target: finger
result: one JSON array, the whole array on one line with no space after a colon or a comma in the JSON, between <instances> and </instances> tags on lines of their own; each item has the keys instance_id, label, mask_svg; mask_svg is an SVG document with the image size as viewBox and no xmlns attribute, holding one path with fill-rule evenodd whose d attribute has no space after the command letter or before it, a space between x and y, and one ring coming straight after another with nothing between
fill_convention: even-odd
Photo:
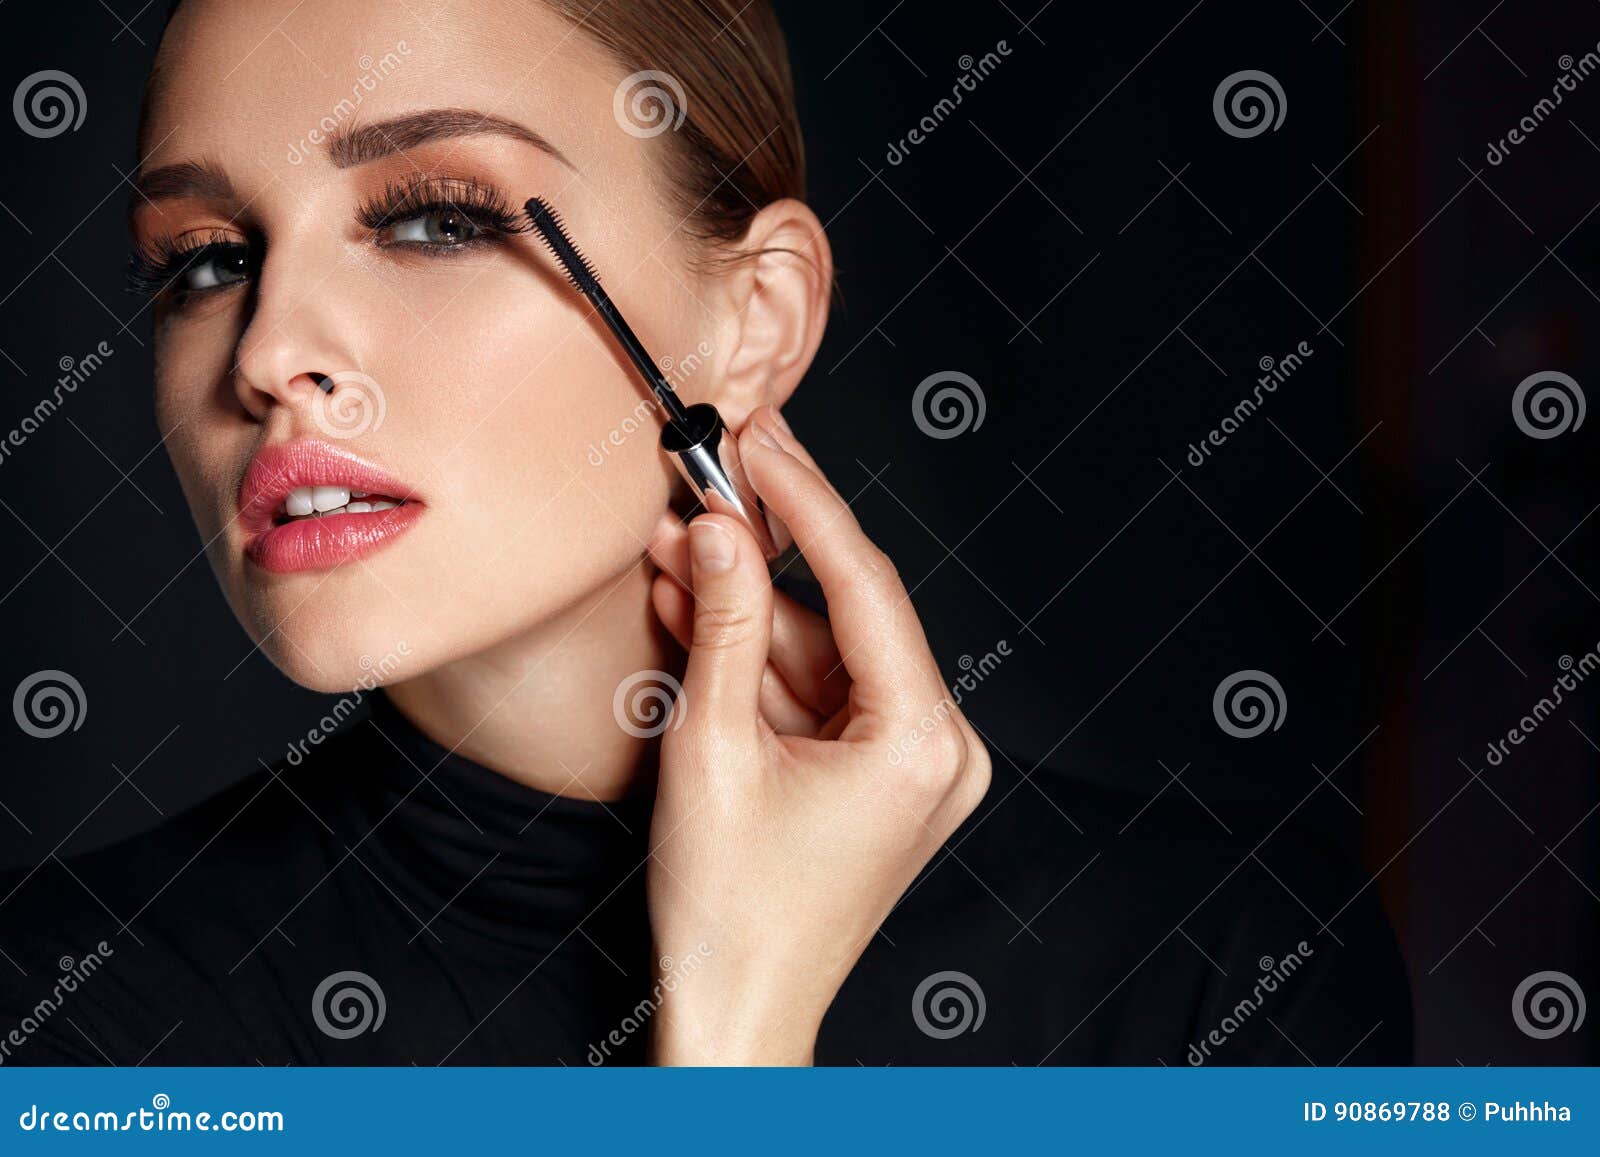
<instances>
[{"instance_id":1,"label":"finger","mask_svg":"<svg viewBox=\"0 0 1600 1157\"><path fill-rule=\"evenodd\" d=\"M749 423L742 448L746 471L758 492L788 525L822 586L830 611L830 625L843 663L854 684L858 703L865 709L898 717L940 698L946 691L909 595L888 557L868 539L846 502L815 468L790 451L799 448L793 434L759 420Z\"/></svg>"},{"instance_id":2,"label":"finger","mask_svg":"<svg viewBox=\"0 0 1600 1157\"><path fill-rule=\"evenodd\" d=\"M760 548L747 528L731 515L701 514L690 524L689 535L694 614L683 688L688 721L711 727L730 727L748 739L758 731L762 677L767 665L771 630L773 592Z\"/></svg>"},{"instance_id":3,"label":"finger","mask_svg":"<svg viewBox=\"0 0 1600 1157\"><path fill-rule=\"evenodd\" d=\"M844 665L829 621L782 591L777 591L769 660L788 685L807 706L824 716L832 715L847 703L850 689L850 675Z\"/></svg>"},{"instance_id":4,"label":"finger","mask_svg":"<svg viewBox=\"0 0 1600 1157\"><path fill-rule=\"evenodd\" d=\"M826 714L812 709L788 684L770 661L763 675L759 701L761 713L776 732L789 735L816 736ZM694 602L692 594L663 573L655 578L651 589L652 604L660 621L687 652L691 644L693 627ZM781 613L775 617L775 622L783 620Z\"/></svg>"},{"instance_id":5,"label":"finger","mask_svg":"<svg viewBox=\"0 0 1600 1157\"><path fill-rule=\"evenodd\" d=\"M828 620L783 591L775 590L770 661L799 700L820 715L831 715L847 702L850 682L848 671L840 663L840 654ZM649 547L650 557L666 577L683 589L690 573L688 534L686 526L673 526L657 533ZM686 633L681 635L663 613L663 621L685 647L692 616L692 596L680 602L668 601L666 611L681 607L678 618Z\"/></svg>"}]
</instances>

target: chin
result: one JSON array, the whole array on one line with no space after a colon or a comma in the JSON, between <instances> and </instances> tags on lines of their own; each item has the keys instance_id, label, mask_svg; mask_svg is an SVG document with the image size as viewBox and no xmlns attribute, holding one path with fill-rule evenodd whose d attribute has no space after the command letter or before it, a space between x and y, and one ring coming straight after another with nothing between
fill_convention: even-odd
<instances>
[{"instance_id":1,"label":"chin","mask_svg":"<svg viewBox=\"0 0 1600 1157\"><path fill-rule=\"evenodd\" d=\"M309 605L283 618L264 615L245 625L262 652L287 678L306 689L326 693L365 691L420 674L424 669L423 647L415 637L417 624L396 620L392 614L351 615L331 613L321 607L313 614Z\"/></svg>"}]
</instances>

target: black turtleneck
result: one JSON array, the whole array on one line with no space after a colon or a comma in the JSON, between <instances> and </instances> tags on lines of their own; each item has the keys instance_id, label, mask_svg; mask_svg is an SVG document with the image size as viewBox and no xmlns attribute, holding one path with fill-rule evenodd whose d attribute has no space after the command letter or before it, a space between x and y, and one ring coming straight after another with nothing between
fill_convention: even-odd
<instances>
[{"instance_id":1,"label":"black turtleneck","mask_svg":"<svg viewBox=\"0 0 1600 1157\"><path fill-rule=\"evenodd\" d=\"M378 694L369 711L299 763L257 773L154 831L91 854L0 877L0 1064L622 1064L642 1062L652 974L643 882L650 801L594 802L531 790L431 742ZM825 1020L816 1055L820 1064L1403 1063L1410 1059L1410 1010L1404 970L1371 888L1292 824L1226 831L1201 809L1093 788L996 751L989 796L928 866L866 950Z\"/></svg>"}]
</instances>

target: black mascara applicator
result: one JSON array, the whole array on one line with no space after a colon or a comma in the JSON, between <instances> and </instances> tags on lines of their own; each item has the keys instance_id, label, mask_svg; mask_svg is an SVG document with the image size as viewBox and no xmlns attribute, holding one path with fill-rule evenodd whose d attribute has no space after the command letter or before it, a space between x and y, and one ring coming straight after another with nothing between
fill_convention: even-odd
<instances>
[{"instance_id":1,"label":"black mascara applicator","mask_svg":"<svg viewBox=\"0 0 1600 1157\"><path fill-rule=\"evenodd\" d=\"M783 552L777 547L759 500L740 464L737 442L713 405L703 402L686 407L598 281L598 275L569 238L558 215L543 199L536 197L525 202L525 212L574 285L594 307L658 400L668 419L659 442L709 511L734 515L750 529L769 563Z\"/></svg>"}]
</instances>

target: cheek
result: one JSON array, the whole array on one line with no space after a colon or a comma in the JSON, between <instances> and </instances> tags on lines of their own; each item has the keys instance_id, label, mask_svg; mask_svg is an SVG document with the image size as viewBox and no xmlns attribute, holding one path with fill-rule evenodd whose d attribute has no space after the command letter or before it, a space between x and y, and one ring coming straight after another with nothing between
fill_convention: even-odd
<instances>
[{"instance_id":1,"label":"cheek","mask_svg":"<svg viewBox=\"0 0 1600 1157\"><path fill-rule=\"evenodd\" d=\"M199 319L163 319L157 324L153 349L154 411L159 433L198 526L209 542L232 512L223 508L231 499L240 468L249 451L249 432L230 417L231 394L225 396L238 320L231 311L221 310Z\"/></svg>"},{"instance_id":2,"label":"cheek","mask_svg":"<svg viewBox=\"0 0 1600 1157\"><path fill-rule=\"evenodd\" d=\"M599 324L560 299L561 287L515 278L500 292L473 292L470 310L458 301L430 322L429 353L416 361L429 366L429 381L414 384L426 394L426 429L416 431L437 458L431 465L448 491L452 522L472 537L462 553L481 565L486 554L528 562L549 581L583 584L625 566L641 553L668 498L670 475L657 450L659 423L645 389Z\"/></svg>"}]
</instances>

